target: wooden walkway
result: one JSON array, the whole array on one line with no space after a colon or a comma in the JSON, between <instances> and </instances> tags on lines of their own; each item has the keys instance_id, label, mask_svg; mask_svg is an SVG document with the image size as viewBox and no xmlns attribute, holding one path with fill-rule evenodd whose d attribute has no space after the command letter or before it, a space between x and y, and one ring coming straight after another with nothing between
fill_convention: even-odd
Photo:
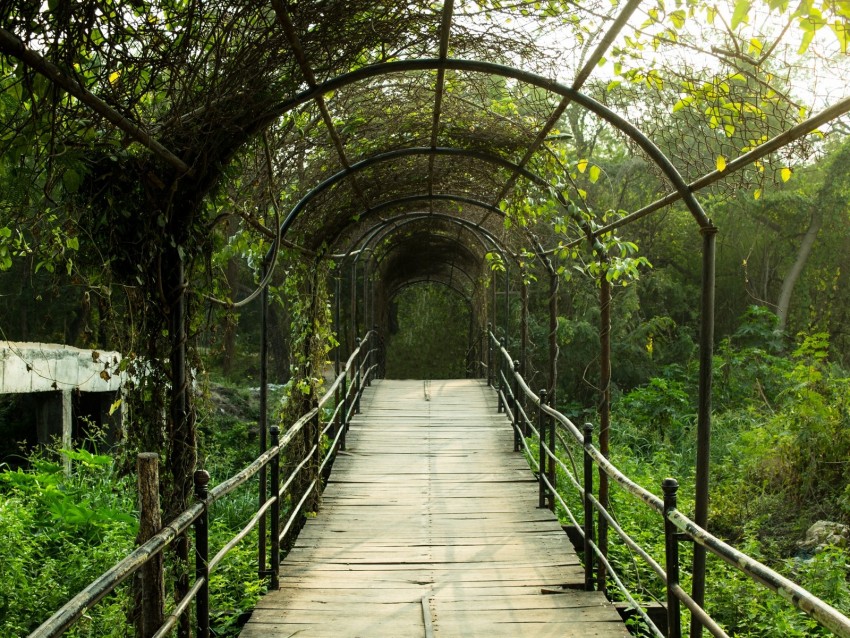
<instances>
[{"instance_id":1,"label":"wooden walkway","mask_svg":"<svg viewBox=\"0 0 850 638\"><path fill-rule=\"evenodd\" d=\"M577 638L629 636L614 609L599 593L567 589L560 593L543 593L581 585L583 576L577 557L554 516L547 509L537 509L537 486L522 455L513 451L512 433L504 415L497 414L494 392L477 380L433 381L426 401L423 381L376 381L364 397L362 413L351 425L347 451L337 457L318 517L309 519L281 568L281 588L262 598L242 633L241 638L442 636L460 638L542 637Z\"/></svg>"}]
</instances>

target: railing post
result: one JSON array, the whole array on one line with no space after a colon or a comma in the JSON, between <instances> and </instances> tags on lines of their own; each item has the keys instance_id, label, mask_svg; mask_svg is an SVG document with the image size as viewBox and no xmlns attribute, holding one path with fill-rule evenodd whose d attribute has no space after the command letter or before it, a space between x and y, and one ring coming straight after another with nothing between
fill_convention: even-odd
<instances>
[{"instance_id":1,"label":"railing post","mask_svg":"<svg viewBox=\"0 0 850 638\"><path fill-rule=\"evenodd\" d=\"M347 416L347 407L348 403L347 399L348 389L348 370L343 375L341 382L341 403L339 413L339 428L341 428L340 443L340 450L346 450L346 435L348 427Z\"/></svg>"},{"instance_id":2,"label":"railing post","mask_svg":"<svg viewBox=\"0 0 850 638\"><path fill-rule=\"evenodd\" d=\"M498 395L498 402L497 411L502 412L506 411L506 406L504 400L507 390L505 386L505 369L504 358L500 349L498 356L499 365L498 382L498 386L499 390ZM501 348L505 348L505 338L501 338L499 341Z\"/></svg>"},{"instance_id":3,"label":"railing post","mask_svg":"<svg viewBox=\"0 0 850 638\"><path fill-rule=\"evenodd\" d=\"M491 387L493 386L493 355L492 332L492 323L488 322L487 327L487 334L486 339L488 347L487 350L487 385Z\"/></svg>"},{"instance_id":4,"label":"railing post","mask_svg":"<svg viewBox=\"0 0 850 638\"><path fill-rule=\"evenodd\" d=\"M314 476L316 480L316 498L320 498L322 490L322 479L320 471L322 456L321 444L322 440L322 431L321 408L317 403L315 407L316 413L312 420L312 426L314 429L314 440L315 450L313 454L313 461L315 469Z\"/></svg>"},{"instance_id":5,"label":"railing post","mask_svg":"<svg viewBox=\"0 0 850 638\"><path fill-rule=\"evenodd\" d=\"M554 512L555 510L555 494L557 490L557 474L556 470L557 466L553 458L549 458L547 466L547 473L550 485L549 500L549 509ZM548 446L551 456L556 456L555 436L557 424L556 420L550 417L548 420L549 424L548 431Z\"/></svg>"},{"instance_id":6,"label":"railing post","mask_svg":"<svg viewBox=\"0 0 850 638\"><path fill-rule=\"evenodd\" d=\"M519 404L519 382L517 377L520 361L516 360L513 363L514 371L513 380L512 399L514 420L513 424L514 434L514 451L516 452L520 451L521 447L520 420L520 413L518 408Z\"/></svg>"},{"instance_id":7,"label":"railing post","mask_svg":"<svg viewBox=\"0 0 850 638\"><path fill-rule=\"evenodd\" d=\"M354 360L355 368L355 386L354 409L354 414L360 414L360 392L361 378L360 365L362 353L358 353ZM356 340L356 348L360 348L362 344L362 340L359 336Z\"/></svg>"},{"instance_id":8,"label":"railing post","mask_svg":"<svg viewBox=\"0 0 850 638\"><path fill-rule=\"evenodd\" d=\"M272 590L277 590L279 586L280 542L280 452L279 450L271 460L270 491L275 500L272 504L270 526L271 558L270 573ZM277 424L270 427L271 445L275 449L279 444L279 437L280 429Z\"/></svg>"},{"instance_id":9,"label":"railing post","mask_svg":"<svg viewBox=\"0 0 850 638\"><path fill-rule=\"evenodd\" d=\"M547 459L544 448L545 434L545 422L544 413L542 407L546 402L547 391L544 389L540 389L539 398L537 420L538 433L539 437L538 444L539 460L538 458L539 470L538 476L539 488L539 500L538 507L543 509L546 505L546 488L545 484L546 468Z\"/></svg>"},{"instance_id":10,"label":"railing post","mask_svg":"<svg viewBox=\"0 0 850 638\"><path fill-rule=\"evenodd\" d=\"M587 449L592 445L593 426L591 423L585 423L583 428L584 458L584 536L585 590L590 591L594 590L593 561L593 552L591 544L594 539L594 509L590 499L593 493L593 461Z\"/></svg>"},{"instance_id":11,"label":"railing post","mask_svg":"<svg viewBox=\"0 0 850 638\"><path fill-rule=\"evenodd\" d=\"M681 638L681 620L679 600L673 592L673 586L679 584L679 563L677 530L668 517L668 513L677 508L677 498L678 482L672 478L662 480L662 487L664 499L664 520L665 550L667 581L667 606L668 638Z\"/></svg>"},{"instance_id":12,"label":"railing post","mask_svg":"<svg viewBox=\"0 0 850 638\"><path fill-rule=\"evenodd\" d=\"M164 619L164 601L165 597L164 584L163 558L161 553L153 557L137 572L135 605L136 635L140 638L150 638L162 624ZM139 453L137 459L137 469L140 517L137 545L142 545L161 530L162 526L160 505L159 478L159 456L155 453Z\"/></svg>"},{"instance_id":13,"label":"railing post","mask_svg":"<svg viewBox=\"0 0 850 638\"><path fill-rule=\"evenodd\" d=\"M203 579L203 583L199 589L195 600L196 606L197 632L198 638L209 638L210 634L209 613L209 571L208 567L209 555L209 529L208 510L206 502L208 495L208 486L210 479L210 474L205 470L196 470L193 475L194 483L195 498L204 503L203 510L194 524L195 534L195 550L196 554L195 569L195 581Z\"/></svg>"}]
</instances>

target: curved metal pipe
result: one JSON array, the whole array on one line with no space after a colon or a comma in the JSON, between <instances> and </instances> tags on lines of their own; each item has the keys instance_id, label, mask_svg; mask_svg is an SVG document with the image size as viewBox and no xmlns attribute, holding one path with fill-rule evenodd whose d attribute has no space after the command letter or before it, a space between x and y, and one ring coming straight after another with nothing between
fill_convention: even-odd
<instances>
[{"instance_id":1,"label":"curved metal pipe","mask_svg":"<svg viewBox=\"0 0 850 638\"><path fill-rule=\"evenodd\" d=\"M497 63L449 58L451 59L425 59L394 61L367 66L331 79L274 106L258 118L271 120L306 102L313 100L317 96L374 77L411 71L447 69L482 73L516 79L570 99L600 117L632 139L659 167L671 182L700 226L711 226L711 222L681 175L669 159L643 132L630 122L587 95L551 79L526 71Z\"/></svg>"}]
</instances>

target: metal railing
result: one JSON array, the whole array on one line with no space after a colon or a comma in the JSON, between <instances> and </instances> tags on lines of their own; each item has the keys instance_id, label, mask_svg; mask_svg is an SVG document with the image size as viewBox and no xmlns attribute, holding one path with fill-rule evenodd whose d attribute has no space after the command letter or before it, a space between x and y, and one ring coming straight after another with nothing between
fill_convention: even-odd
<instances>
[{"instance_id":1,"label":"metal railing","mask_svg":"<svg viewBox=\"0 0 850 638\"><path fill-rule=\"evenodd\" d=\"M30 638L46 638L58 636L71 627L90 609L192 527L194 531L195 553L195 581L186 594L152 636L159 638L168 634L194 601L196 613L196 635L200 638L208 638L210 634L209 584L211 574L231 550L244 540L266 515L270 514L270 576L273 589L279 586L278 568L282 541L295 523L310 495L322 489L322 473L337 451L345 447L345 438L352 416L359 412L361 394L378 368L378 352L370 344L377 343L377 333L371 330L357 345L343 369L314 407L288 427L282 435L277 425L271 426L271 447L241 471L209 490L210 475L204 469L194 472L195 502L151 538L97 578L30 634ZM244 485L265 467L271 468L271 495L258 509L246 525L210 559L208 511L211 506ZM280 472L281 457L302 432L310 436L309 448L281 485ZM291 495L293 505L285 522L281 520L281 503L300 474L310 467L314 470L302 495ZM322 411L334 397L338 389L340 398L329 418L322 424ZM330 443L322 459L322 440L327 435Z\"/></svg>"},{"instance_id":2,"label":"metal railing","mask_svg":"<svg viewBox=\"0 0 850 638\"><path fill-rule=\"evenodd\" d=\"M519 362L513 360L503 344L491 332L490 344L499 361L494 361L494 388L498 396L498 410L509 416L514 432L515 451L524 451L538 477L540 506L554 509L556 500L584 541L585 589L594 588L594 563L598 560L629 604L644 621L652 634L659 638L681 638L681 605L685 606L714 637L721 638L729 636L708 613L679 585L679 543L685 541L695 542L731 566L778 595L842 638L850 638L850 620L830 605L758 561L735 549L696 524L677 508L678 481L669 477L661 485L663 497L659 497L636 483L614 466L593 444L593 425L585 424L582 431L568 418L547 404L545 390L535 395L518 372ZM626 546L646 563L666 587L666 633L658 627L628 589L594 540L594 520L595 516L617 534ZM665 541L665 563L663 567L623 529L593 494L593 473L594 464L628 494L659 515L659 531L663 530ZM580 522L561 495L557 481L559 467L582 499L583 513ZM584 450L581 480L574 459L569 457L571 468L556 454L558 441L568 450L564 434ZM537 418L530 418L523 405L535 405ZM537 437L537 451L529 444L528 437Z\"/></svg>"}]
</instances>

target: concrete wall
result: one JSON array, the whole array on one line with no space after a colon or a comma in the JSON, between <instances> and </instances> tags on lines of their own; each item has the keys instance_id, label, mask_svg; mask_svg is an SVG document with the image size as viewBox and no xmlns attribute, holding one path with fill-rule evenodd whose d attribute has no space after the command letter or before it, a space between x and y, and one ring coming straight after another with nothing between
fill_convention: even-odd
<instances>
[{"instance_id":1,"label":"concrete wall","mask_svg":"<svg viewBox=\"0 0 850 638\"><path fill-rule=\"evenodd\" d=\"M121 432L123 411L119 408L109 415L110 407L119 398L126 375L118 370L122 354L112 351L85 350L60 344L0 341L0 394L25 394L35 399L36 435L39 443L48 443L59 437L65 448L71 448L74 437L85 436L83 417L90 417L94 421L108 427L110 440L115 440Z\"/></svg>"},{"instance_id":2,"label":"concrete wall","mask_svg":"<svg viewBox=\"0 0 850 638\"><path fill-rule=\"evenodd\" d=\"M84 392L114 392L120 390L123 376L118 370L121 359L121 353L110 351L85 350L60 344L0 341L0 393L25 393L73 390Z\"/></svg>"}]
</instances>

